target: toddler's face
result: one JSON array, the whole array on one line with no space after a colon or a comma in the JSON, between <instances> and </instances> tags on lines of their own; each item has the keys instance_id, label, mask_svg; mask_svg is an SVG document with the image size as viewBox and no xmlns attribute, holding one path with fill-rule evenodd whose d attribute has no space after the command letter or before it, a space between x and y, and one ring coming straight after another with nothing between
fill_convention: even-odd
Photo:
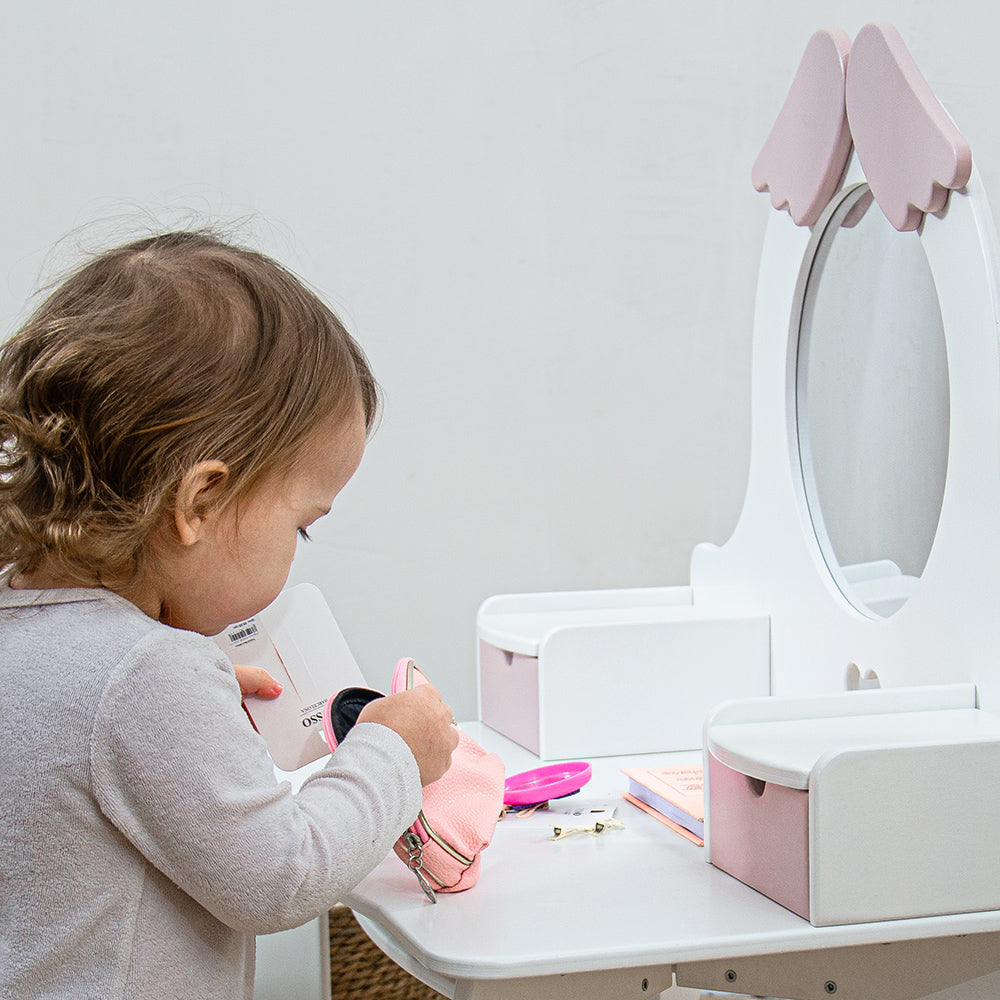
<instances>
[{"instance_id":1,"label":"toddler's face","mask_svg":"<svg viewBox=\"0 0 1000 1000\"><path fill-rule=\"evenodd\" d=\"M203 537L180 559L168 600L169 624L208 635L217 634L230 624L248 618L271 603L286 583L299 532L330 511L332 502L356 471L365 447L366 431L361 412L347 422L318 429L292 473L267 481L250 500L230 507L205 526Z\"/></svg>"}]
</instances>

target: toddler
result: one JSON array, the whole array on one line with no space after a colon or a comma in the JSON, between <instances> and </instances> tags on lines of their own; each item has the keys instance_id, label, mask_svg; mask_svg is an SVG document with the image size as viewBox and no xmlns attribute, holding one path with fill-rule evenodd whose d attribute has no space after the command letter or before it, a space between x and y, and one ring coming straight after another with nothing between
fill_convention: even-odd
<instances>
[{"instance_id":1,"label":"toddler","mask_svg":"<svg viewBox=\"0 0 1000 1000\"><path fill-rule=\"evenodd\" d=\"M0 350L0 725L4 747L0 772L0 998L252 998L255 935L293 927L326 911L380 862L421 807L421 786L444 774L458 740L450 710L430 685L371 703L333 757L294 794L276 778L264 745L244 716L235 669L208 637L266 607L285 584L298 537L323 515L357 468L377 411L378 390L363 354L330 310L292 274L265 256L201 232L155 236L109 251L75 271ZM274 694L268 677L245 681L263 694Z\"/></svg>"}]
</instances>

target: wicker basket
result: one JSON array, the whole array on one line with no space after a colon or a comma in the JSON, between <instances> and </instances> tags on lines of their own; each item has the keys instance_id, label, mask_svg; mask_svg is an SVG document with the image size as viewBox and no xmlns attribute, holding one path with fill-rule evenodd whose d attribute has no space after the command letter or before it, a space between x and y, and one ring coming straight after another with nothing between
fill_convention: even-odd
<instances>
[{"instance_id":1,"label":"wicker basket","mask_svg":"<svg viewBox=\"0 0 1000 1000\"><path fill-rule=\"evenodd\" d=\"M331 1000L440 1000L441 995L425 985L395 964L371 941L359 925L348 907L339 904L329 912L331 964Z\"/></svg>"}]
</instances>

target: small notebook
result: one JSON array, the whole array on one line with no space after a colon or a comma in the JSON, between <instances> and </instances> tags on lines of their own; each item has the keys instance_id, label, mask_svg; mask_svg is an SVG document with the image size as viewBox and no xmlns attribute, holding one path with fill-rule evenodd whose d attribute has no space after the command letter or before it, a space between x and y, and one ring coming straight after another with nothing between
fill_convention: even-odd
<instances>
[{"instance_id":1,"label":"small notebook","mask_svg":"<svg viewBox=\"0 0 1000 1000\"><path fill-rule=\"evenodd\" d=\"M678 826L692 835L690 839L701 840L704 836L704 803L702 766L682 766L623 769L623 773L629 778L629 791L626 797L638 805L642 804L650 812L667 821L667 826Z\"/></svg>"}]
</instances>

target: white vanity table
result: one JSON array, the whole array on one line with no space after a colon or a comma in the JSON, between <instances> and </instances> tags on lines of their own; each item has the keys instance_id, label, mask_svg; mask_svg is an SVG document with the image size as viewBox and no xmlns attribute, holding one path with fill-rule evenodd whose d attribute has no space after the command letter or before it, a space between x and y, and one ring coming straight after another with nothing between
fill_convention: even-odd
<instances>
[{"instance_id":1,"label":"white vanity table","mask_svg":"<svg viewBox=\"0 0 1000 1000\"><path fill-rule=\"evenodd\" d=\"M638 593L634 613L616 613L615 636L684 626L686 620L768 622L763 695L830 696L852 688L967 685L979 709L1000 713L1000 431L1000 295L994 222L964 142L890 26L867 26L853 43L840 31L816 32L753 174L758 189L770 191L773 206L761 259L754 327L751 464L746 499L735 534L724 546L700 545L693 554L688 606L656 614L657 591ZM455 1000L654 996L672 985L799 1000L913 1000L1000 970L1000 900L975 911L816 927L704 861L706 854L623 801L626 830L553 842L509 819L499 825L475 889L428 903L399 859L389 858L346 899L376 943L417 977ZM480 723L469 723L469 733L502 756L510 773L538 765L536 756ZM518 644L499 648L509 664L525 663L543 695L547 636L535 641L525 632ZM621 768L655 758L597 757L588 794L622 792ZM696 662L703 688L711 688L713 658L694 646L691 663L665 660L646 645L650 670L683 672ZM579 629L579 609L549 595L517 595L518 614L569 608L563 629ZM966 767L954 779L970 797L1000 795ZM597 613L575 655L608 645ZM719 666L718 701L727 700L734 661ZM641 686L615 695L621 710L644 694ZM557 699L541 697L537 712L559 712ZM634 664L607 682L643 673Z\"/></svg>"},{"instance_id":2,"label":"white vanity table","mask_svg":"<svg viewBox=\"0 0 1000 1000\"><path fill-rule=\"evenodd\" d=\"M471 892L439 895L437 904L430 904L400 861L391 855L345 899L375 943L412 975L453 1000L537 1000L653 997L676 984L713 991L810 1000L834 996L851 1000L912 1000L1000 969L1000 911L818 928L705 862L705 852L622 799L617 814L626 826L595 837L583 834L553 843L540 823L504 818L483 858L482 879ZM313 922L295 931L259 939L258 996L328 996L329 971L326 929ZM701 752L593 758L593 777L581 794L589 798L619 797L627 785L622 767L700 762ZM487 749L500 753L510 773L538 766L539 758L481 724L473 721L462 727ZM308 768L296 773L294 784L303 781Z\"/></svg>"},{"instance_id":3,"label":"white vanity table","mask_svg":"<svg viewBox=\"0 0 1000 1000\"><path fill-rule=\"evenodd\" d=\"M623 800L617 814L627 826L595 837L583 834L554 842L537 826L519 826L518 818L504 818L485 854L480 883L470 892L440 896L437 905L429 904L399 860L391 856L346 899L376 943L412 974L455 1000L557 998L652 997L676 984L724 992L816 1000L834 995L849 1000L911 1000L1000 968L1000 911L817 928L705 862L703 851ZM628 786L621 767L701 760L698 753L592 759L593 777L582 796L619 795ZM500 753L511 772L537 766L538 758L477 722L462 726L487 748Z\"/></svg>"}]
</instances>

